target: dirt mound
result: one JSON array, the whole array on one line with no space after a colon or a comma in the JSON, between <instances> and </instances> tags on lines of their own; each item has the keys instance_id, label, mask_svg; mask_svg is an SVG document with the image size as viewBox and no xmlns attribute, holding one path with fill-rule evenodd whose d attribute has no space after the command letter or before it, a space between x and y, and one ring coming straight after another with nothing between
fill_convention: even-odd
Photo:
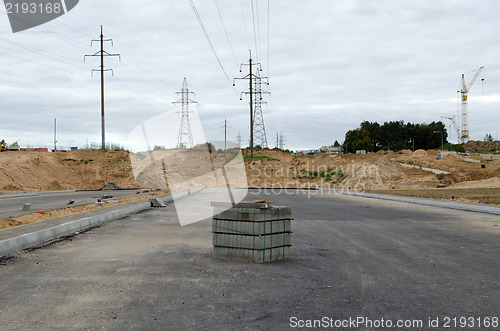
<instances>
[{"instance_id":1,"label":"dirt mound","mask_svg":"<svg viewBox=\"0 0 500 331\"><path fill-rule=\"evenodd\" d=\"M412 155L413 153L411 150L407 149L403 150L401 150L397 153L399 154L408 155Z\"/></svg>"},{"instance_id":2,"label":"dirt mound","mask_svg":"<svg viewBox=\"0 0 500 331\"><path fill-rule=\"evenodd\" d=\"M341 155L294 156L289 153L275 150L256 150L254 160L249 159L249 150L244 150L247 183L251 187L313 188L319 187L372 189L379 188L418 188L450 186L455 183L495 179L489 182L477 182L478 185L497 186L496 179L500 178L500 160L482 160L482 164L466 162L465 157L458 155L448 155L437 161L437 151L405 151L401 154L389 151L359 155L349 154ZM193 182L185 185L196 185L195 178L201 178L213 169L220 169L226 161L226 155L216 152L210 156L206 147L185 151L156 151L148 157L132 154L122 151L80 150L63 153L13 152L0 153L0 191L6 193L28 191L77 189L98 190L108 183L113 183L118 187L166 188L166 181L179 182L184 178L193 178ZM445 176L438 176L422 169L426 168L443 170L451 173ZM225 185L221 173L210 185ZM134 169L138 177L136 182L130 158L134 159ZM242 186L245 180L245 176L241 176Z\"/></svg>"},{"instance_id":3,"label":"dirt mound","mask_svg":"<svg viewBox=\"0 0 500 331\"><path fill-rule=\"evenodd\" d=\"M107 183L112 182L121 187L136 187L128 152L122 151L82 150L67 152L50 153L34 152L6 152L0 153L0 191L45 191L74 189L93 190L101 188Z\"/></svg>"},{"instance_id":4,"label":"dirt mound","mask_svg":"<svg viewBox=\"0 0 500 331\"><path fill-rule=\"evenodd\" d=\"M496 188L500 187L500 179L499 177L496 177L492 178L486 179L471 181L467 181L455 184L456 185L451 186L451 188Z\"/></svg>"},{"instance_id":5,"label":"dirt mound","mask_svg":"<svg viewBox=\"0 0 500 331\"><path fill-rule=\"evenodd\" d=\"M413 154L415 156L426 156L428 155L427 151L422 149L420 149L416 150Z\"/></svg>"},{"instance_id":6,"label":"dirt mound","mask_svg":"<svg viewBox=\"0 0 500 331\"><path fill-rule=\"evenodd\" d=\"M342 188L348 188L362 190L370 189L375 187L380 188L385 188L390 186L390 184L386 182L400 180L406 176L401 165L381 159L371 159L359 164L354 165L351 171L341 185Z\"/></svg>"},{"instance_id":7,"label":"dirt mound","mask_svg":"<svg viewBox=\"0 0 500 331\"><path fill-rule=\"evenodd\" d=\"M495 151L500 149L500 142L498 141L489 142L479 141L468 141L468 142L464 144L464 148L467 152L472 153L482 153Z\"/></svg>"}]
</instances>

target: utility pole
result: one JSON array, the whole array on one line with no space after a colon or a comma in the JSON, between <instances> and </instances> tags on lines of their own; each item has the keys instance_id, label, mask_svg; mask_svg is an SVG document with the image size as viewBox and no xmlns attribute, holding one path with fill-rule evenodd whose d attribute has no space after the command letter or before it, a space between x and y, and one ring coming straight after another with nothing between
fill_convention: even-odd
<instances>
[{"instance_id":1,"label":"utility pole","mask_svg":"<svg viewBox=\"0 0 500 331\"><path fill-rule=\"evenodd\" d=\"M54 151L57 152L57 120L55 117L54 122Z\"/></svg>"},{"instance_id":2,"label":"utility pole","mask_svg":"<svg viewBox=\"0 0 500 331\"><path fill-rule=\"evenodd\" d=\"M224 153L226 153L227 147L227 131L228 127L227 120L225 117L223 128L224 126Z\"/></svg>"},{"instance_id":3,"label":"utility pole","mask_svg":"<svg viewBox=\"0 0 500 331\"><path fill-rule=\"evenodd\" d=\"M177 144L176 148L191 148L194 146L190 122L189 114L194 112L189 110L189 104L194 103L196 104L198 102L189 99L189 95L195 93L188 90L187 79L184 77L182 89L181 91L175 93L181 96L181 100L172 103L175 104L182 104L182 109L179 113L182 115Z\"/></svg>"},{"instance_id":4,"label":"utility pole","mask_svg":"<svg viewBox=\"0 0 500 331\"><path fill-rule=\"evenodd\" d=\"M254 80L267 79L267 77L260 77L253 73L253 67L256 66L258 67L257 71L262 71L261 66L260 68L260 63L254 63L251 57L251 51L250 56L249 62L241 65L240 68L240 72L242 72L242 66L249 66L249 74L241 78L235 78L233 82L233 86L235 86L235 80L238 79L245 80L249 80L249 91L241 93L249 95L250 103L250 143L251 157L253 160L254 154L254 94L255 96L254 87ZM240 101L242 98L240 95Z\"/></svg>"},{"instance_id":5,"label":"utility pole","mask_svg":"<svg viewBox=\"0 0 500 331\"><path fill-rule=\"evenodd\" d=\"M92 69L92 76L95 70L101 72L101 124L102 140L102 144L101 149L106 149L105 140L105 104L104 99L105 99L104 76L104 71L111 71L113 75L113 69L105 69L104 61L104 57L113 57L118 56L121 62L121 58L120 54L110 54L104 50L104 42L111 42L113 47L113 43L112 39L104 39L103 28L101 24L101 33L99 39L93 39L91 42L91 48L94 42L100 42L100 50L94 54L90 55L84 55L84 62L87 56L92 57L100 57L101 62L100 69Z\"/></svg>"},{"instance_id":6,"label":"utility pole","mask_svg":"<svg viewBox=\"0 0 500 331\"><path fill-rule=\"evenodd\" d=\"M279 135L280 134L276 133L276 148L279 148L280 144L279 143L280 139L279 141Z\"/></svg>"}]
</instances>

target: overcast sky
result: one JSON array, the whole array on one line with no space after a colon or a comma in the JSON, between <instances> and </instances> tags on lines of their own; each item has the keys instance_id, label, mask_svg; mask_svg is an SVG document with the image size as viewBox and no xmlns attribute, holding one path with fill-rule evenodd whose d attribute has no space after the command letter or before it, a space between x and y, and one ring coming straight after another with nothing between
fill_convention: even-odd
<instances>
[{"instance_id":1,"label":"overcast sky","mask_svg":"<svg viewBox=\"0 0 500 331\"><path fill-rule=\"evenodd\" d=\"M99 58L83 58L98 51L97 44L91 49L90 40L99 36L99 26L103 24L105 37L114 39L114 47L106 43L107 52L121 54L121 60L108 58L105 64L115 72L106 76L106 123L107 141L128 146L130 134L143 122L156 122L156 129L163 127L162 118L174 123L165 124L165 128L175 140L180 122L179 107L173 105L185 76L198 104L193 121L195 143L204 139L196 120L198 114L207 140L222 140L224 116L230 124L228 138L235 140L239 131L247 143L249 136L249 109L247 96L240 102L240 92L248 89L247 81L238 81L232 86L233 78L245 76L248 66L240 73L240 63L248 62L250 49L255 60L262 64L262 75L269 77L269 91L263 111L269 147L275 147L276 133L283 132L286 148L295 149L315 148L343 141L346 131L358 127L363 120L380 122L395 120L418 123L429 123L458 113L457 92L463 72L469 82L480 65L486 67L469 94L469 126L471 139L481 140L487 132L498 138L500 118L500 0L465 1L339 0L193 0L222 67L218 62L188 0L164 1L82 0L74 9L62 17L39 27L13 34L3 7L0 17L0 140L17 141L22 145L53 147L54 118L58 118L58 146L81 146L100 142L100 75L91 76L91 70L99 66ZM457 142L456 134L450 133L452 141Z\"/></svg>"}]
</instances>

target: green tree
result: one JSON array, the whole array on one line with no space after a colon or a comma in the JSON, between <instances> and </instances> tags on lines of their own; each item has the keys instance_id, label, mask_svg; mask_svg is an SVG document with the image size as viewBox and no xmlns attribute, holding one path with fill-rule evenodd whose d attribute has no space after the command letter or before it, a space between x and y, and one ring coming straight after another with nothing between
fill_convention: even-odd
<instances>
[{"instance_id":1,"label":"green tree","mask_svg":"<svg viewBox=\"0 0 500 331\"><path fill-rule=\"evenodd\" d=\"M487 134L486 134L484 138L484 141L487 142L492 142L494 141L493 137L491 133Z\"/></svg>"},{"instance_id":2,"label":"green tree","mask_svg":"<svg viewBox=\"0 0 500 331\"><path fill-rule=\"evenodd\" d=\"M358 129L347 131L345 138L345 143L348 153L357 151L355 150L360 150L373 151L373 146L369 131L363 128L358 128Z\"/></svg>"}]
</instances>

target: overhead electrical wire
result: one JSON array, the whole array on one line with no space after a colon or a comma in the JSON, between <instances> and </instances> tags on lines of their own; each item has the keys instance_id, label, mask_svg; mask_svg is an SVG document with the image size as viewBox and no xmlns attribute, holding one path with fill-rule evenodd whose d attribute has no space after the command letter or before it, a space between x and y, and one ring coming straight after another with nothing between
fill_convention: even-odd
<instances>
[{"instance_id":1,"label":"overhead electrical wire","mask_svg":"<svg viewBox=\"0 0 500 331\"><path fill-rule=\"evenodd\" d=\"M245 35L247 44L247 49L250 49L250 44L248 34L248 30L247 30L245 14L244 13L243 3L242 1L244 0L240 0L240 4L243 21L245 31Z\"/></svg>"},{"instance_id":2,"label":"overhead electrical wire","mask_svg":"<svg viewBox=\"0 0 500 331\"><path fill-rule=\"evenodd\" d=\"M220 10L217 0L214 0L216 5L219 16L225 33L227 41L228 41L229 45L237 67L239 66L239 64L234 52L229 36Z\"/></svg>"},{"instance_id":3,"label":"overhead electrical wire","mask_svg":"<svg viewBox=\"0 0 500 331\"><path fill-rule=\"evenodd\" d=\"M271 68L270 59L270 0L267 0L267 59L268 77L270 77L270 66Z\"/></svg>"},{"instance_id":4,"label":"overhead electrical wire","mask_svg":"<svg viewBox=\"0 0 500 331\"><path fill-rule=\"evenodd\" d=\"M251 0L252 13L253 29L254 36L255 50L255 54L257 62L258 62L259 58L258 53L259 55L259 52L257 44L257 39L256 26L256 22L254 8L254 4L253 0Z\"/></svg>"},{"instance_id":5,"label":"overhead electrical wire","mask_svg":"<svg viewBox=\"0 0 500 331\"><path fill-rule=\"evenodd\" d=\"M215 56L229 83L232 85L232 83L223 65L214 47L206 29L200 16L193 1L194 0L189 0L190 3L194 13L197 19L204 34L204 35L208 42Z\"/></svg>"},{"instance_id":6,"label":"overhead electrical wire","mask_svg":"<svg viewBox=\"0 0 500 331\"><path fill-rule=\"evenodd\" d=\"M115 76L111 76L111 80L115 81L126 89L135 94L146 98L141 100L144 101L151 102L155 102L164 106L169 107L171 106L158 100L152 100L152 98L125 82Z\"/></svg>"},{"instance_id":7,"label":"overhead electrical wire","mask_svg":"<svg viewBox=\"0 0 500 331\"><path fill-rule=\"evenodd\" d=\"M77 65L78 61L77 61L72 58L40 50L31 46L26 45L18 42L12 41L6 38L0 37L0 40L4 42L21 48L41 55L57 61L59 62L63 62L72 66L74 66L84 70L87 70L84 67ZM67 60L75 62L73 63L67 62L69 61Z\"/></svg>"},{"instance_id":8,"label":"overhead electrical wire","mask_svg":"<svg viewBox=\"0 0 500 331\"><path fill-rule=\"evenodd\" d=\"M35 61L28 59L15 55L3 52L4 51L0 51L0 53L5 55L20 59L21 60L22 60L36 64L47 67L52 69L69 73L76 75L82 76L86 76L86 75L79 73L78 73L64 69L59 68L49 65Z\"/></svg>"},{"instance_id":9,"label":"overhead electrical wire","mask_svg":"<svg viewBox=\"0 0 500 331\"><path fill-rule=\"evenodd\" d=\"M258 0L255 0L255 6L257 29L257 36L259 48L259 49L255 51L258 51L258 57L262 59L262 55L261 51L262 51L261 39L260 28L259 9L258 4Z\"/></svg>"}]
</instances>

